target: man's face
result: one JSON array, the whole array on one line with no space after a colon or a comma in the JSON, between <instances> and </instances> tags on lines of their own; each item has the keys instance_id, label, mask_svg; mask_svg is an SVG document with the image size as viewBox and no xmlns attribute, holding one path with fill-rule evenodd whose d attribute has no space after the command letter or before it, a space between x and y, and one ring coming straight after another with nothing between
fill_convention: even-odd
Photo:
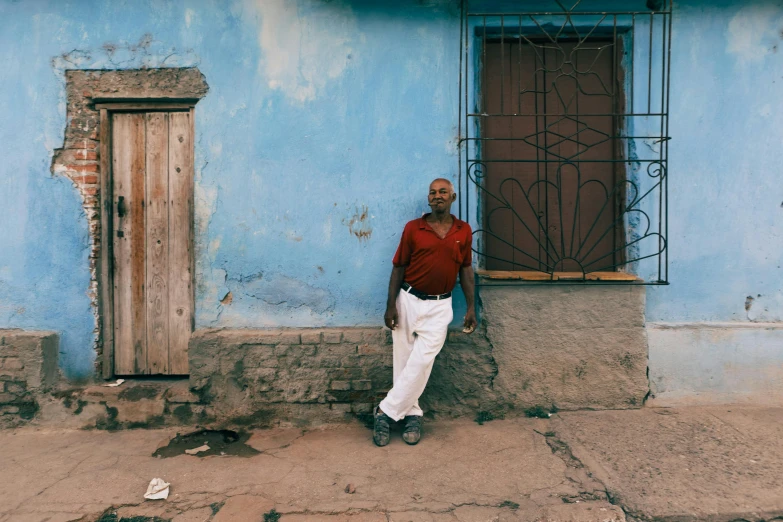
<instances>
[{"instance_id":1,"label":"man's face","mask_svg":"<svg viewBox=\"0 0 783 522\"><path fill-rule=\"evenodd\" d=\"M433 211L449 212L451 206L455 199L456 195L453 191L449 183L441 180L436 180L430 185L428 199L429 205Z\"/></svg>"}]
</instances>

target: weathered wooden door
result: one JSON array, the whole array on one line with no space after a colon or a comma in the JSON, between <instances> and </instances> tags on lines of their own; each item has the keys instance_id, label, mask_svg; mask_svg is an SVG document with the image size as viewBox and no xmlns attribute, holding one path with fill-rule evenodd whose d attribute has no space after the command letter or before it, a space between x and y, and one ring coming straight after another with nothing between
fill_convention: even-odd
<instances>
[{"instance_id":1,"label":"weathered wooden door","mask_svg":"<svg viewBox=\"0 0 783 522\"><path fill-rule=\"evenodd\" d=\"M188 111L176 112L118 112L112 114L112 197L113 205L114 373L120 375L161 374L188 374L187 348L193 325L193 264L192 257L193 188L192 113Z\"/></svg>"}]
</instances>

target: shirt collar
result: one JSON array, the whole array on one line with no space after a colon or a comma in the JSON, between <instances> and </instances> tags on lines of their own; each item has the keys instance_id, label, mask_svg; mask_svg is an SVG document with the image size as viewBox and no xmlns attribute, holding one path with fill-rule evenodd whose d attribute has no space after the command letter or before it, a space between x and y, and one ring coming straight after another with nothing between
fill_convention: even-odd
<instances>
[{"instance_id":1,"label":"shirt collar","mask_svg":"<svg viewBox=\"0 0 783 522\"><path fill-rule=\"evenodd\" d=\"M419 230L429 230L434 231L426 220L426 218L432 213L425 213L419 220ZM452 214L451 215L454 224L453 229L459 230L462 228L463 222L457 218Z\"/></svg>"}]
</instances>

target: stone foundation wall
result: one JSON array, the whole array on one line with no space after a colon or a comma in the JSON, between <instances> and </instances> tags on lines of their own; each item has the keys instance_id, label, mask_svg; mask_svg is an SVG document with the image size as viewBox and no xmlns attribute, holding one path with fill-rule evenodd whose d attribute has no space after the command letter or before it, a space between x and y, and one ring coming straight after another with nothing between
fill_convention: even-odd
<instances>
[{"instance_id":1,"label":"stone foundation wall","mask_svg":"<svg viewBox=\"0 0 783 522\"><path fill-rule=\"evenodd\" d=\"M482 326L470 336L453 330L435 363L430 380L420 403L429 416L473 416L482 411L498 415L539 406L546 410L641 408L649 392L647 377L648 352L644 318L645 288L640 286L529 286L481 288ZM205 406L202 417L206 422L228 422L260 426L286 421L304 424L342 420L348 415L368 414L392 385L392 355L391 332L380 328L292 329L268 330L238 329L196 331L190 343L190 386Z\"/></svg>"},{"instance_id":2,"label":"stone foundation wall","mask_svg":"<svg viewBox=\"0 0 783 522\"><path fill-rule=\"evenodd\" d=\"M54 387L58 376L58 336L51 332L33 332L18 330L0 330L0 427L14 427L32 419L39 409L38 399Z\"/></svg>"},{"instance_id":3,"label":"stone foundation wall","mask_svg":"<svg viewBox=\"0 0 783 522\"><path fill-rule=\"evenodd\" d=\"M190 386L206 407L202 421L263 426L283 421L305 424L343 420L357 414L368 414L392 385L392 348L390 332L377 328L357 329L215 330L196 331L190 342ZM482 410L497 408L499 401L491 386L497 369L491 354L492 348L481 331L470 336L457 332L450 332L449 339L436 361L428 387L420 403L428 414L439 416L469 415Z\"/></svg>"}]
</instances>

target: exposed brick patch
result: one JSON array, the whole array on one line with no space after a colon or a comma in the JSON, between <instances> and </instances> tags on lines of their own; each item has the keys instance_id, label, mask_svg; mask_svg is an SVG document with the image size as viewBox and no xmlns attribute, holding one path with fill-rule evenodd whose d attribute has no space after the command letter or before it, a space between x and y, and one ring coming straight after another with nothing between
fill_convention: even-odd
<instances>
[{"instance_id":1,"label":"exposed brick patch","mask_svg":"<svg viewBox=\"0 0 783 522\"><path fill-rule=\"evenodd\" d=\"M179 98L200 99L206 95L208 87L204 77L197 68L164 68L160 69L116 70L69 70L65 72L66 106L66 124L63 148L53 150L51 169L53 174L66 176L72 181L82 197L91 240L91 250L89 258L91 278L89 293L95 315L96 371L101 363L102 344L98 311L98 283L97 264L100 254L100 170L100 115L94 106L93 100L97 98L134 99Z\"/></svg>"}]
</instances>

